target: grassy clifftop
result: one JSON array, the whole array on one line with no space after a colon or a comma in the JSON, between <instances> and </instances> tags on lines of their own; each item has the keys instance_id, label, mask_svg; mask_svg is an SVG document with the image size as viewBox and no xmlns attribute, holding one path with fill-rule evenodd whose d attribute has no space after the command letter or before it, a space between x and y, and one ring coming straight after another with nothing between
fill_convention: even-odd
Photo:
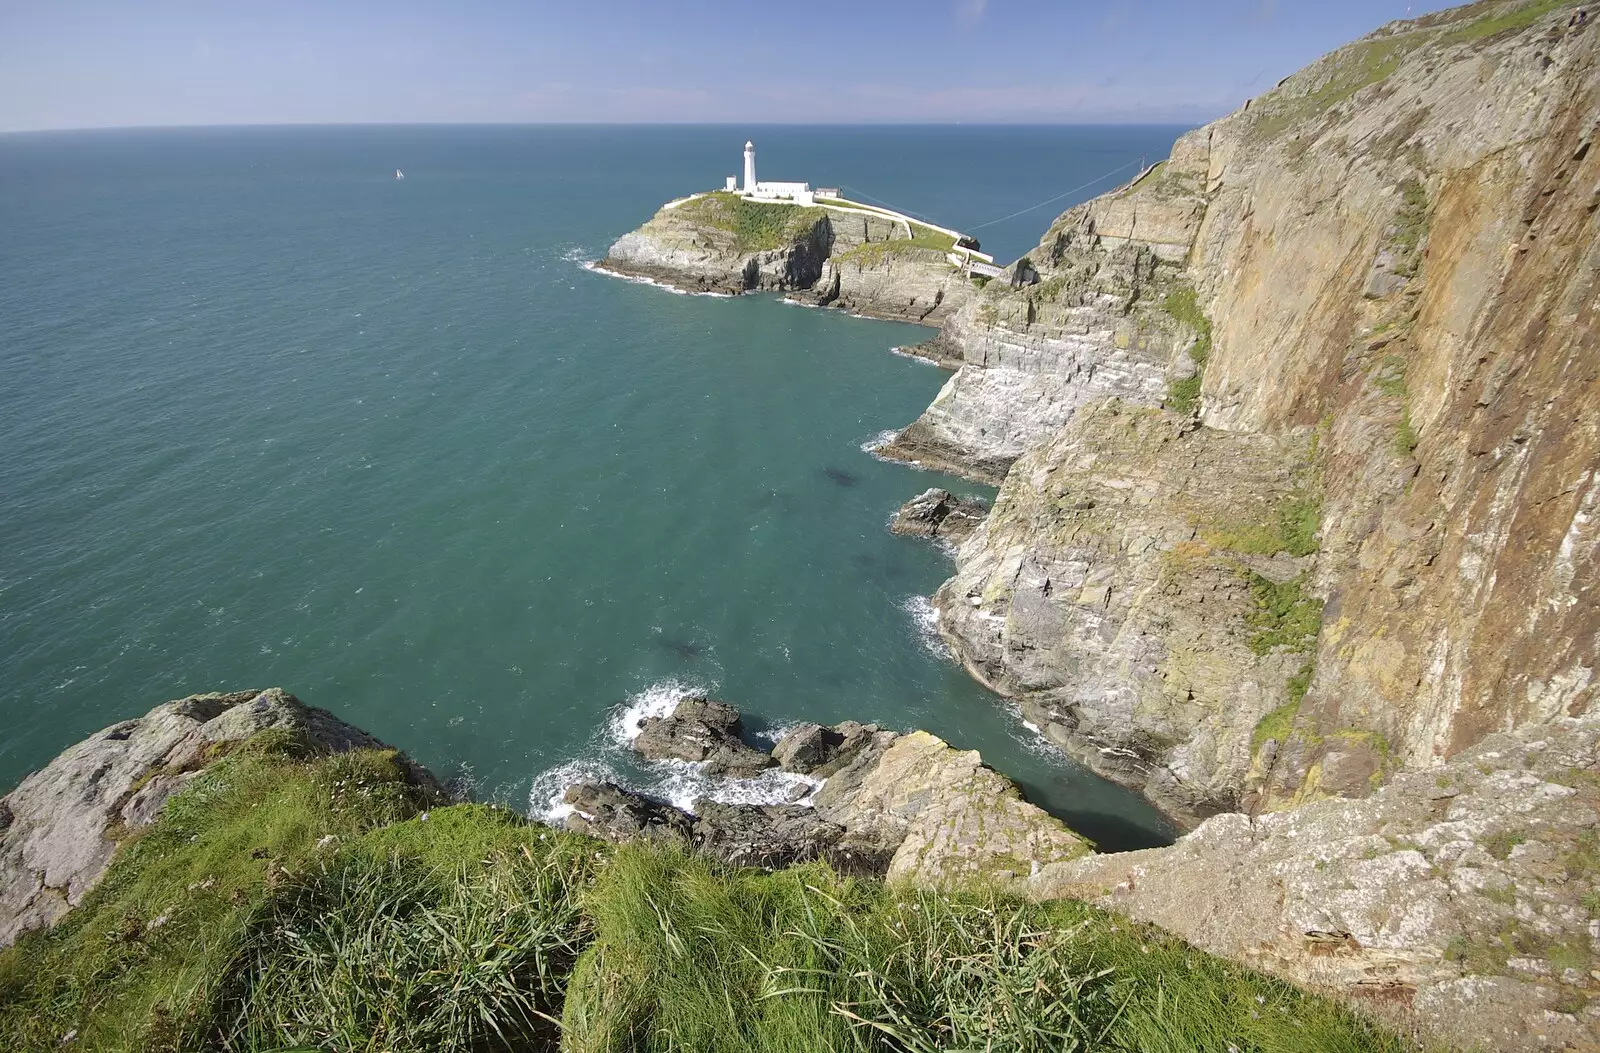
<instances>
[{"instance_id":1,"label":"grassy clifftop","mask_svg":"<svg viewBox=\"0 0 1600 1053\"><path fill-rule=\"evenodd\" d=\"M475 805L438 806L386 751L313 756L294 738L266 732L214 765L179 794L152 828L125 843L102 884L53 931L32 933L0 955L0 1047L9 1050L576 1050L926 1050L952 1048L1130 1050L1400 1050L1402 1043L1336 1005L1205 954L1158 931L1079 903L1028 904L982 891L940 894L841 877L819 863L776 873L729 869L664 849L611 847L529 823L504 810Z\"/></svg>"}]
</instances>

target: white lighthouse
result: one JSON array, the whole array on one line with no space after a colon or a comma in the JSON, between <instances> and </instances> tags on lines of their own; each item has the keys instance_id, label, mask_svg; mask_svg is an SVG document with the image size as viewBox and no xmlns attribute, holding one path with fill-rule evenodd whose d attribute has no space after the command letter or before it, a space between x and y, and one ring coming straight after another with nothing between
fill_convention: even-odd
<instances>
[{"instance_id":1,"label":"white lighthouse","mask_svg":"<svg viewBox=\"0 0 1600 1053\"><path fill-rule=\"evenodd\" d=\"M757 182L755 166L755 148L752 141L747 141L744 150L744 179L742 191L737 184L737 176L731 175L726 177L725 192L736 193L747 199L768 200L809 206L814 204L815 195L807 182ZM831 196L838 197L837 191L833 191Z\"/></svg>"}]
</instances>

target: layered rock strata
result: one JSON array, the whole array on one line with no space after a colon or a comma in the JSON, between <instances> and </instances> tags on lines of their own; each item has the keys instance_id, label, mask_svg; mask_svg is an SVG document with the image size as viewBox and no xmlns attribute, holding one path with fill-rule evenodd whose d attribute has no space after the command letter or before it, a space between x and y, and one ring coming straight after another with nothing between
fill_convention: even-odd
<instances>
[{"instance_id":1,"label":"layered rock strata","mask_svg":"<svg viewBox=\"0 0 1600 1053\"><path fill-rule=\"evenodd\" d=\"M719 192L669 203L641 227L613 243L600 266L615 272L648 278L687 290L736 294L753 290L786 293L807 303L839 307L856 313L895 320L936 323L949 316L976 288L924 232L870 213L844 207L755 203Z\"/></svg>"},{"instance_id":2,"label":"layered rock strata","mask_svg":"<svg viewBox=\"0 0 1600 1053\"><path fill-rule=\"evenodd\" d=\"M1180 139L1169 161L1126 187L1064 213L1048 229L1035 249L967 300L945 323L929 357L959 367L924 413L879 453L998 485L1017 457L1067 424L1080 407L1111 396L1138 405L1162 405L1170 382L1193 376L1196 366L1183 353L1196 337L1191 325L1163 310L1164 299L1181 285L1184 260L1206 210L1203 192L1210 142L1203 130Z\"/></svg>"},{"instance_id":3,"label":"layered rock strata","mask_svg":"<svg viewBox=\"0 0 1600 1053\"><path fill-rule=\"evenodd\" d=\"M1438 764L1495 732L1585 712L1593 700L1600 617L1596 599L1600 488L1600 149L1600 28L1573 6L1495 0L1390 25L1310 66L1235 114L1181 138L1169 160L1129 186L1064 213L1025 262L983 289L947 322L937 343L964 362L932 406L887 452L1004 483L988 524L960 549L960 572L940 593L945 635L969 668L1021 703L1050 736L1105 773L1143 789L1185 822L1220 808L1273 809L1332 795L1363 796L1395 771ZM1113 396L1122 406L1115 416L1091 409Z\"/></svg>"},{"instance_id":4,"label":"layered rock strata","mask_svg":"<svg viewBox=\"0 0 1600 1053\"><path fill-rule=\"evenodd\" d=\"M902 535L936 538L952 545L958 545L966 540L979 526L988 512L988 507L976 499L956 496L946 489L932 488L910 500L897 512L890 525L891 532Z\"/></svg>"},{"instance_id":5,"label":"layered rock strata","mask_svg":"<svg viewBox=\"0 0 1600 1053\"><path fill-rule=\"evenodd\" d=\"M276 688L263 691L195 695L158 706L141 718L120 722L69 748L0 800L0 946L10 945L22 931L51 925L99 881L124 835L153 821L169 798L228 747L272 728L296 736L307 750L330 752L391 747L320 709L305 706L288 693ZM436 794L441 790L428 771L400 757L415 783Z\"/></svg>"},{"instance_id":6,"label":"layered rock strata","mask_svg":"<svg viewBox=\"0 0 1600 1053\"><path fill-rule=\"evenodd\" d=\"M1197 946L1314 988L1333 992L1454 1048L1523 1051L1593 1049L1600 1043L1600 948L1596 879L1600 874L1600 719L1589 715L1491 736L1434 771L1405 772L1365 801L1327 800L1253 818L1237 813L1212 818L1169 848L1096 856L1045 866L1027 885L1035 896L1084 898L1176 933Z\"/></svg>"},{"instance_id":7,"label":"layered rock strata","mask_svg":"<svg viewBox=\"0 0 1600 1053\"><path fill-rule=\"evenodd\" d=\"M1303 482L1295 470L1304 450L1267 436L1193 430L1193 424L1160 410L1112 401L1088 406L1051 440L1018 461L986 522L960 551L958 572L933 597L940 627L971 673L999 693L1020 698L1024 717L1091 769L1139 789L1185 824L1236 807L1251 763L1251 731L1263 717L1289 701L1289 680L1309 661L1310 636L1276 633L1258 617L1260 595L1301 589L1309 559L1250 552L1277 546L1253 543L1293 507Z\"/></svg>"}]
</instances>

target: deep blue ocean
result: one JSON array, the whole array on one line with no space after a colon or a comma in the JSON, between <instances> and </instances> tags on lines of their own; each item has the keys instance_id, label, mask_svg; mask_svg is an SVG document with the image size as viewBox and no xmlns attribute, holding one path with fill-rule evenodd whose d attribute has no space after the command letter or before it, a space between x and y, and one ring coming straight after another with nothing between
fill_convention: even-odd
<instances>
[{"instance_id":1,"label":"deep blue ocean","mask_svg":"<svg viewBox=\"0 0 1600 1053\"><path fill-rule=\"evenodd\" d=\"M563 776L601 773L684 800L705 788L689 770L635 765L617 742L620 719L697 686L739 706L756 732L803 720L855 719L933 730L1016 779L1028 795L1110 849L1156 843L1170 832L1144 800L1078 770L947 658L927 623L926 600L952 567L933 544L890 536L884 525L900 503L931 484L991 496L972 484L873 459L874 437L914 420L947 375L889 350L927 338L930 330L787 305L775 297L693 298L584 269L668 198L720 185L753 137L762 177L835 185L973 233L1005 262L1029 250L1055 213L1129 177L1140 160L1164 156L1180 127L657 127L405 127L164 130L0 135L0 791L85 734L185 693L280 685L403 748L440 774L539 815ZM1122 171L1031 214L973 229L1121 167ZM739 790L751 797L787 792L772 781Z\"/></svg>"}]
</instances>

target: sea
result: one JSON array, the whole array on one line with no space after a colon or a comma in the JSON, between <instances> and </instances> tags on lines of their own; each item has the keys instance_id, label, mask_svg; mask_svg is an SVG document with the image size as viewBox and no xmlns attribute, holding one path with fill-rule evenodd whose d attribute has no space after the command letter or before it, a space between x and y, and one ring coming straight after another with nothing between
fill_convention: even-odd
<instances>
[{"instance_id":1,"label":"sea","mask_svg":"<svg viewBox=\"0 0 1600 1053\"><path fill-rule=\"evenodd\" d=\"M931 485L992 498L992 489L875 458L873 449L927 406L948 375L901 352L933 331L791 304L776 296L696 297L596 272L608 245L674 196L720 186L753 138L763 178L809 180L970 232L1005 263L1029 251L1056 213L1128 179L1186 129L1173 127L379 126L65 132L0 136L0 792L84 735L187 693L281 686L398 746L471 793L544 818L560 816L559 789L574 777L605 777L688 804L699 795L778 801L805 790L797 776L714 784L689 765L639 763L626 747L638 718L699 690L737 705L751 735L770 739L795 722L855 720L932 731L1012 777L1029 797L1111 851L1165 843L1174 832L1145 800L1082 769L1027 728L1014 707L971 681L940 643L928 599L954 565L939 545L887 533L899 504Z\"/></svg>"}]
</instances>

